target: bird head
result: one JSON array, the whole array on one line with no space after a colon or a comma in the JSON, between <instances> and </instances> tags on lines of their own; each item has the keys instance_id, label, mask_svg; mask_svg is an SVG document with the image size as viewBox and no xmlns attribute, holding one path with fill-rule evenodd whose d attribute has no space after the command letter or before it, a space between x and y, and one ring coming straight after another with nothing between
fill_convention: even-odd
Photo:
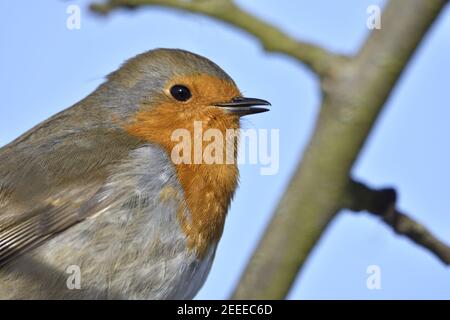
<instances>
[{"instance_id":1,"label":"bird head","mask_svg":"<svg viewBox=\"0 0 450 320\"><path fill-rule=\"evenodd\" d=\"M261 99L243 97L232 78L223 71L218 65L203 57L190 52L176 49L155 49L139 55L129 60L120 68L108 76L108 82L98 92L111 101L105 104L112 107L112 116L126 123L125 127L129 133L142 139L161 145L170 151L173 147L172 134L175 130L183 128L193 133L194 129L194 122L202 122L203 129L214 128L224 132L228 129L237 129L240 125L239 117L269 111L264 107L271 104Z\"/></svg>"}]
</instances>

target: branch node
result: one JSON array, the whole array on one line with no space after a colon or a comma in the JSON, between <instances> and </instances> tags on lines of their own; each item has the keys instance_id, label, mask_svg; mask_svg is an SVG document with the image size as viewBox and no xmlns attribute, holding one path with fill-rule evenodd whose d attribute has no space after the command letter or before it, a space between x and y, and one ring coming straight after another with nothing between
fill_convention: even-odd
<instances>
[{"instance_id":1,"label":"branch node","mask_svg":"<svg viewBox=\"0 0 450 320\"><path fill-rule=\"evenodd\" d=\"M396 234L404 236L436 255L444 264L450 265L450 247L437 238L421 224L415 221L405 214L400 212L396 208L397 192L392 188L386 188L378 190L373 189L359 182L350 180L343 203L343 207L355 211L366 211L374 215L381 217L386 224L390 226Z\"/></svg>"}]
</instances>

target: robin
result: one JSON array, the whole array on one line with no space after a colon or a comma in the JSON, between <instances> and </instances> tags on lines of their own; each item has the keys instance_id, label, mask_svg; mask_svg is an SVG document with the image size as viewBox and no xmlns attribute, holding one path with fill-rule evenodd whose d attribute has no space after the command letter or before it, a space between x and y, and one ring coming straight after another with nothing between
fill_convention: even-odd
<instances>
[{"instance_id":1,"label":"robin","mask_svg":"<svg viewBox=\"0 0 450 320\"><path fill-rule=\"evenodd\" d=\"M258 106L270 105L266 100L243 97L232 79L218 66L206 58L186 51L174 49L155 49L130 59L91 94L71 107L50 118L0 149L0 299L192 299L203 284L209 272L224 225L225 216L238 184L238 169L236 163L199 163L173 162L172 155L175 144L172 133L179 128L193 134L194 122L201 121L204 129L213 128L221 132L239 128L240 117L269 110ZM231 146L235 160L238 140Z\"/></svg>"}]
</instances>

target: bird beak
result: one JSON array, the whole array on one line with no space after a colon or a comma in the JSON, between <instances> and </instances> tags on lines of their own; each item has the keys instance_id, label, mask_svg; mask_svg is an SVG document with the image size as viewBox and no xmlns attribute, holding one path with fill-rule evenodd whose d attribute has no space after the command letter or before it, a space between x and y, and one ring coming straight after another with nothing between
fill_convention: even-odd
<instances>
[{"instance_id":1,"label":"bird beak","mask_svg":"<svg viewBox=\"0 0 450 320\"><path fill-rule=\"evenodd\" d=\"M269 109L260 107L254 107L257 106L269 106L271 105L268 101L256 98L236 97L229 102L221 103L216 104L215 106L222 108L227 111L231 113L239 116L243 116L253 114L269 111Z\"/></svg>"}]
</instances>

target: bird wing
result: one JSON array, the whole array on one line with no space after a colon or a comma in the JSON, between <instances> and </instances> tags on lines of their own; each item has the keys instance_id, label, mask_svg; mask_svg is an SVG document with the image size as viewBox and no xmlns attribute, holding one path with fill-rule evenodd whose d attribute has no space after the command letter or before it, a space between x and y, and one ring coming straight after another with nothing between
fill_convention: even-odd
<instances>
[{"instance_id":1,"label":"bird wing","mask_svg":"<svg viewBox=\"0 0 450 320\"><path fill-rule=\"evenodd\" d=\"M107 207L112 199L104 199L99 203L99 197L94 197L101 191L112 167L129 155L130 151L140 143L119 129L95 127L79 130L52 130L52 120L32 130L0 150L0 267L19 255L40 245L55 235ZM48 129L48 134L42 133Z\"/></svg>"}]
</instances>

